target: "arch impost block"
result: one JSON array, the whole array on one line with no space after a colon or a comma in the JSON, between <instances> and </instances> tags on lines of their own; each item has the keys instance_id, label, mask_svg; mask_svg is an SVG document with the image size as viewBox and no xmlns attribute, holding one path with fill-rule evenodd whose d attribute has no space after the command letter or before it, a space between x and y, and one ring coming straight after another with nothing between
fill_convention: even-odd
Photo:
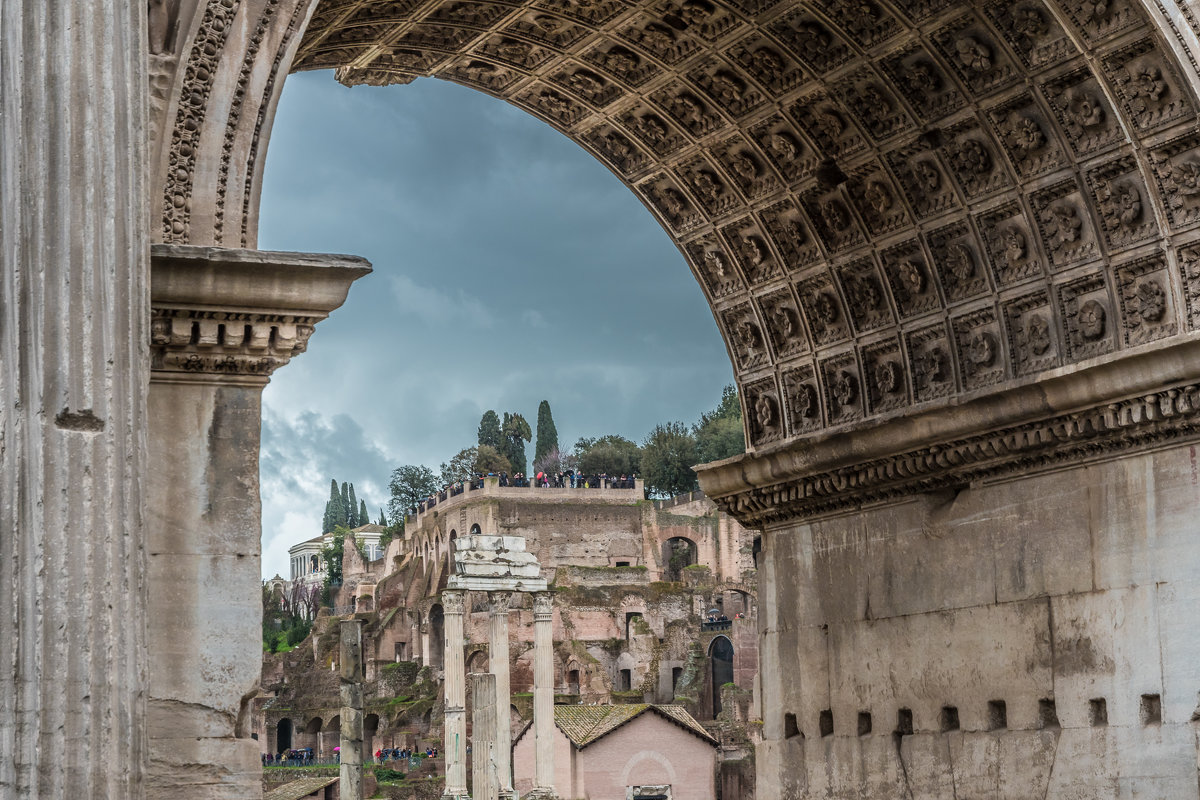
<instances>
[{"instance_id":1,"label":"arch impost block","mask_svg":"<svg viewBox=\"0 0 1200 800\"><path fill-rule=\"evenodd\" d=\"M1117 360L1063 370L1039 384L978 397L947 409L904 417L848 432L791 443L766 453L747 454L698 468L701 486L708 496L745 526L759 528L801 520L930 491L959 488L973 483L1109 458L1200 437L1200 337L1142 350Z\"/></svg>"},{"instance_id":2,"label":"arch impost block","mask_svg":"<svg viewBox=\"0 0 1200 800\"><path fill-rule=\"evenodd\" d=\"M153 245L151 265L151 334L152 374L155 381L213 383L265 383L274 371L305 350L315 325L344 302L352 282L372 271L368 261L354 256L273 252L183 245Z\"/></svg>"}]
</instances>

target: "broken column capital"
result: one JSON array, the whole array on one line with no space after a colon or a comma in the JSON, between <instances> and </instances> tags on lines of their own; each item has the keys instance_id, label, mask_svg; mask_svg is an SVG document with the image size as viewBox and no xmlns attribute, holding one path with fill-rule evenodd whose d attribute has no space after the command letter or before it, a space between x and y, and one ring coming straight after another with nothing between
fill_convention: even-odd
<instances>
[{"instance_id":1,"label":"broken column capital","mask_svg":"<svg viewBox=\"0 0 1200 800\"><path fill-rule=\"evenodd\" d=\"M213 383L265 384L272 373L305 350L315 325L344 302L352 282L372 271L368 261L354 256L274 252L198 246L153 244L151 266L151 367L153 380Z\"/></svg>"},{"instance_id":2,"label":"broken column capital","mask_svg":"<svg viewBox=\"0 0 1200 800\"><path fill-rule=\"evenodd\" d=\"M533 611L535 621L544 618L548 618L552 615L553 609L553 595L549 592L539 592L534 594L533 601Z\"/></svg>"},{"instance_id":3,"label":"broken column capital","mask_svg":"<svg viewBox=\"0 0 1200 800\"><path fill-rule=\"evenodd\" d=\"M442 592L443 614L458 614L460 615L464 613L464 606L465 592L461 590L447 589Z\"/></svg>"},{"instance_id":4,"label":"broken column capital","mask_svg":"<svg viewBox=\"0 0 1200 800\"><path fill-rule=\"evenodd\" d=\"M493 616L502 615L507 615L510 611L510 609L513 592L509 591L489 591L488 595L490 602L490 611Z\"/></svg>"}]
</instances>

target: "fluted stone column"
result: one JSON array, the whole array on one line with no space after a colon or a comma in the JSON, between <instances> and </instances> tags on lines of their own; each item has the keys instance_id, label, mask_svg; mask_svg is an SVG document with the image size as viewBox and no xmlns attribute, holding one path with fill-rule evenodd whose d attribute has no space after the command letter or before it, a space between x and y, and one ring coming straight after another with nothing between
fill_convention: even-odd
<instances>
[{"instance_id":1,"label":"fluted stone column","mask_svg":"<svg viewBox=\"0 0 1200 800\"><path fill-rule=\"evenodd\" d=\"M552 595L548 592L541 592L534 595L534 709L535 769L533 795L542 798L554 797L554 763L553 759L554 719L554 693Z\"/></svg>"},{"instance_id":2,"label":"fluted stone column","mask_svg":"<svg viewBox=\"0 0 1200 800\"><path fill-rule=\"evenodd\" d=\"M151 614L148 623L149 662L148 701L149 745L148 798L174 800L184 794L191 800L253 800L261 796L260 744L251 738L251 703L261 679L261 534L258 468L262 391L273 371L304 350L316 324L344 301L352 281L371 271L366 261L354 258L157 244L152 248L150 421L147 486L148 554L146 569Z\"/></svg>"},{"instance_id":3,"label":"fluted stone column","mask_svg":"<svg viewBox=\"0 0 1200 800\"><path fill-rule=\"evenodd\" d=\"M510 674L509 645L509 614L512 592L502 591L489 592L491 615L489 654L490 670L496 677L496 699L495 758L499 779L498 790L501 797L513 795L511 759Z\"/></svg>"},{"instance_id":4,"label":"fluted stone column","mask_svg":"<svg viewBox=\"0 0 1200 800\"><path fill-rule=\"evenodd\" d=\"M444 616L444 687L445 703L444 726L444 746L446 781L443 797L456 798L467 796L465 756L465 679L463 619L465 592L458 590L446 590L441 594Z\"/></svg>"},{"instance_id":5,"label":"fluted stone column","mask_svg":"<svg viewBox=\"0 0 1200 800\"><path fill-rule=\"evenodd\" d=\"M146 672L143 490L146 450L149 316L145 101L146 3L142 0L93 0L88 3L2 0L0 12L0 663L0 798L141 798L146 742L144 687Z\"/></svg>"},{"instance_id":6,"label":"fluted stone column","mask_svg":"<svg viewBox=\"0 0 1200 800\"><path fill-rule=\"evenodd\" d=\"M352 619L339 621L340 643L340 660L339 685L341 706L340 717L340 741L339 800L363 800L363 749L364 667L362 645L363 619Z\"/></svg>"},{"instance_id":7,"label":"fluted stone column","mask_svg":"<svg viewBox=\"0 0 1200 800\"><path fill-rule=\"evenodd\" d=\"M496 746L494 739L497 712L496 675L489 673L476 673L471 675L473 704L472 715L473 738L472 743L472 800L497 800L499 775L495 758Z\"/></svg>"}]
</instances>

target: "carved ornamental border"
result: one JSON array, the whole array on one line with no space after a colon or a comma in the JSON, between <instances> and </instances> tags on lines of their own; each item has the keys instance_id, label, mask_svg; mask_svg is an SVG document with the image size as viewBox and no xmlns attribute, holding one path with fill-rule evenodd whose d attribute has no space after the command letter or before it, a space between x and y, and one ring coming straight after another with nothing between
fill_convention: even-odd
<instances>
[{"instance_id":1,"label":"carved ornamental border","mask_svg":"<svg viewBox=\"0 0 1200 800\"><path fill-rule=\"evenodd\" d=\"M742 456L699 469L702 489L725 511L749 528L760 528L840 513L925 492L963 488L969 485L1099 460L1200 438L1200 338L1179 345L1147 351L1120 361L1061 375L1017 397L989 398L940 412L941 417L984 418L973 434L958 430L917 443L929 420L899 419L856 434L794 444L767 454ZM1092 402L1054 412L1056 405L1092 391ZM985 424L989 409L1004 420L998 424ZM871 437L888 444L873 449ZM1105 386L1109 391L1097 394L1096 386ZM956 424L952 418L945 427L952 430Z\"/></svg>"}]
</instances>

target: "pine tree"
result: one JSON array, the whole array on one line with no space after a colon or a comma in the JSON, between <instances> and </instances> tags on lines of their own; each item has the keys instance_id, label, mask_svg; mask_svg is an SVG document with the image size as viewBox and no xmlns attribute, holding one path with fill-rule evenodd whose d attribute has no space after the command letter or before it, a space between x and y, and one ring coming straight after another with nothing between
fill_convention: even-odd
<instances>
[{"instance_id":1,"label":"pine tree","mask_svg":"<svg viewBox=\"0 0 1200 800\"><path fill-rule=\"evenodd\" d=\"M552 417L550 406L547 400L542 400L538 407L537 430L534 460L535 465L540 462L546 454L558 448L558 436L555 424Z\"/></svg>"},{"instance_id":2,"label":"pine tree","mask_svg":"<svg viewBox=\"0 0 1200 800\"><path fill-rule=\"evenodd\" d=\"M360 503L360 507L358 517L358 525L360 526L369 524L370 522L365 500L361 500Z\"/></svg>"},{"instance_id":3,"label":"pine tree","mask_svg":"<svg viewBox=\"0 0 1200 800\"><path fill-rule=\"evenodd\" d=\"M342 512L342 517L339 521L340 524L348 527L350 519L355 512L355 507L350 504L349 493L349 483L343 482L341 488Z\"/></svg>"},{"instance_id":4,"label":"pine tree","mask_svg":"<svg viewBox=\"0 0 1200 800\"><path fill-rule=\"evenodd\" d=\"M359 507L353 485L350 483L348 493L348 503L347 507L348 511L347 526L352 529L364 524L367 521L359 518Z\"/></svg>"},{"instance_id":5,"label":"pine tree","mask_svg":"<svg viewBox=\"0 0 1200 800\"><path fill-rule=\"evenodd\" d=\"M500 420L494 410L488 410L482 416L478 431L478 444L490 446L500 451L502 445L502 436Z\"/></svg>"}]
</instances>

